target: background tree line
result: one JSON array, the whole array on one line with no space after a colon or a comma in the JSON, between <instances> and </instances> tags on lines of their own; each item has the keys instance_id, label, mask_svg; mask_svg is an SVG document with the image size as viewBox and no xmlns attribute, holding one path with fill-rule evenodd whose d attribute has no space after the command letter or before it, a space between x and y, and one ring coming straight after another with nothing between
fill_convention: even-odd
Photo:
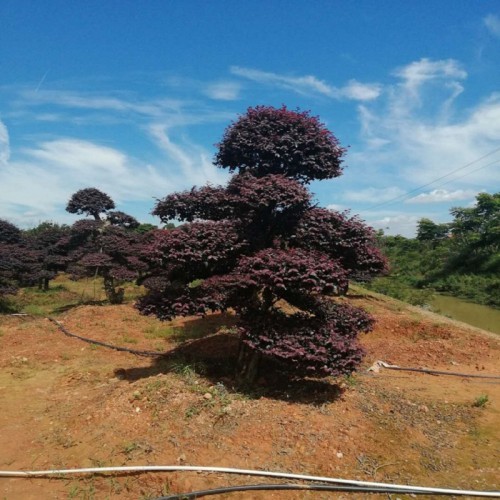
<instances>
[{"instance_id":1,"label":"background tree line","mask_svg":"<svg viewBox=\"0 0 500 500\"><path fill-rule=\"evenodd\" d=\"M387 236L379 232L378 243L382 251L390 260L391 270L388 276L375 279L369 286L375 290L415 304L421 305L429 302L434 291L466 299L481 304L500 307L500 193L490 194L481 192L476 198L476 204L470 208L456 207L451 209L452 221L448 223L436 223L427 218L419 219L416 238L406 238L402 236Z\"/></svg>"}]
</instances>

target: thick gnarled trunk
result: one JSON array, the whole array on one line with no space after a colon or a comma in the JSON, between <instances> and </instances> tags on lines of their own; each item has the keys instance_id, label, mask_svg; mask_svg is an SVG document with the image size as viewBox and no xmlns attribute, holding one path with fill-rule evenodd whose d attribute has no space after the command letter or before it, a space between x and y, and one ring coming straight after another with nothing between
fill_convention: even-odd
<instances>
[{"instance_id":1,"label":"thick gnarled trunk","mask_svg":"<svg viewBox=\"0 0 500 500\"><path fill-rule=\"evenodd\" d=\"M240 386L246 386L248 387L253 385L257 378L259 373L260 363L262 355L257 351L253 350L244 343L240 342L239 354L237 364L236 383Z\"/></svg>"},{"instance_id":2,"label":"thick gnarled trunk","mask_svg":"<svg viewBox=\"0 0 500 500\"><path fill-rule=\"evenodd\" d=\"M124 297L124 288L115 288L115 286L113 278L109 276L104 276L104 288L106 296L108 300L111 304L119 304L123 303Z\"/></svg>"}]
</instances>

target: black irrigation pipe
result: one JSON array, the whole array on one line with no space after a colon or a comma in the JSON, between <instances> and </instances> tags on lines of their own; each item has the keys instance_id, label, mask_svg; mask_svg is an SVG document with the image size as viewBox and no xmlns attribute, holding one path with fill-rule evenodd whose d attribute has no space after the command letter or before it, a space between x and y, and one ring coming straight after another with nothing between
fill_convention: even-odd
<instances>
[{"instance_id":1,"label":"black irrigation pipe","mask_svg":"<svg viewBox=\"0 0 500 500\"><path fill-rule=\"evenodd\" d=\"M66 335L83 341L92 344L108 348L121 352L127 352L138 356L153 357L164 357L168 355L172 355L174 351L164 352L156 351L138 350L117 346L77 335L68 331L60 322L51 317L45 318L53 323ZM404 371L417 372L435 375L455 376L465 378L470 378L491 379L500 380L500 376L496 375L489 375L473 374L427 369L423 368L403 367L395 365L391 365L382 361L378 361L370 368L371 372L375 366L397 371ZM12 314L12 316L21 316L20 314ZM27 314L22 314L23 316L31 316Z\"/></svg>"},{"instance_id":2,"label":"black irrigation pipe","mask_svg":"<svg viewBox=\"0 0 500 500\"><path fill-rule=\"evenodd\" d=\"M378 487L373 486L371 487L340 485L316 484L302 485L304 484L252 484L250 485L245 485L222 487L212 489L193 491L194 492L175 494L156 498L153 500L193 500L208 496L247 491L262 491L285 490L316 491L341 492L355 492L376 493L399 494L430 494L426 492L414 490ZM438 496L451 496L455 493L438 493Z\"/></svg>"},{"instance_id":3,"label":"black irrigation pipe","mask_svg":"<svg viewBox=\"0 0 500 500\"><path fill-rule=\"evenodd\" d=\"M46 318L53 323L66 335L70 337L75 338L88 343L112 349L121 352L127 352L138 356L153 357L159 357L166 356L167 353L158 351L138 350L117 346L99 341L83 337L70 332L58 321L51 317Z\"/></svg>"}]
</instances>

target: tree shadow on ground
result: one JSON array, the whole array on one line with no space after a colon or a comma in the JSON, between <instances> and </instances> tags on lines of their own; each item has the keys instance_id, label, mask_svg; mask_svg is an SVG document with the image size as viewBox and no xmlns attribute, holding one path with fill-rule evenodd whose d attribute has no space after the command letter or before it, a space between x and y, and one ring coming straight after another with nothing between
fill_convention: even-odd
<instances>
[{"instance_id":1,"label":"tree shadow on ground","mask_svg":"<svg viewBox=\"0 0 500 500\"><path fill-rule=\"evenodd\" d=\"M233 314L227 312L223 313L217 313L198 318L185 320L181 326L172 326L173 333L171 339L179 343L191 340L204 338L208 335L211 335L221 330L231 330L237 325L237 317Z\"/></svg>"},{"instance_id":2,"label":"tree shadow on ground","mask_svg":"<svg viewBox=\"0 0 500 500\"><path fill-rule=\"evenodd\" d=\"M343 391L337 384L328 380L305 379L296 377L274 361L265 358L261 361L260 376L254 385L247 387L237 386L235 374L239 349L239 336L235 333L228 330L205 337L196 339L185 343L157 358L148 366L120 369L115 370L115 376L119 378L130 382L164 373L183 373L188 371L193 372L204 378L212 385L222 383L231 392L242 394L249 398L256 399L263 397L295 403L310 404L320 406L334 401L340 398Z\"/></svg>"}]
</instances>

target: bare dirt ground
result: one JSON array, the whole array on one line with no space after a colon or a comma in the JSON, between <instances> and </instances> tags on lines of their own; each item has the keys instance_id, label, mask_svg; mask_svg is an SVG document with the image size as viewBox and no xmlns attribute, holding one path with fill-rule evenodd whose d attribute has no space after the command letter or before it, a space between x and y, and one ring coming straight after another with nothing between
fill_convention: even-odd
<instances>
[{"instance_id":1,"label":"bare dirt ground","mask_svg":"<svg viewBox=\"0 0 500 500\"><path fill-rule=\"evenodd\" d=\"M215 315L205 319L189 318L166 324L139 315L132 305L75 307L57 317L70 332L134 349L172 350L186 340L197 339L175 356L158 359L139 357L94 346L64 336L55 325L42 317L0 317L0 470L23 470L126 465L206 465L282 471L354 479L469 489L500 490L500 381L383 370L377 375L365 371L376 359L399 365L478 374L500 374L500 339L427 314L373 294L349 297L350 302L364 307L378 319L374 332L361 337L367 352L364 365L357 375L337 380L296 381L268 370L254 390L245 392L233 390L232 373L237 344L231 329L234 319L229 315ZM164 494L228 485L270 482L264 479L214 474L179 472L34 479L0 478L0 494L7 499L121 498L125 499L154 498ZM375 495L310 492L248 492L216 497L233 499L392 498L387 495Z\"/></svg>"}]
</instances>

